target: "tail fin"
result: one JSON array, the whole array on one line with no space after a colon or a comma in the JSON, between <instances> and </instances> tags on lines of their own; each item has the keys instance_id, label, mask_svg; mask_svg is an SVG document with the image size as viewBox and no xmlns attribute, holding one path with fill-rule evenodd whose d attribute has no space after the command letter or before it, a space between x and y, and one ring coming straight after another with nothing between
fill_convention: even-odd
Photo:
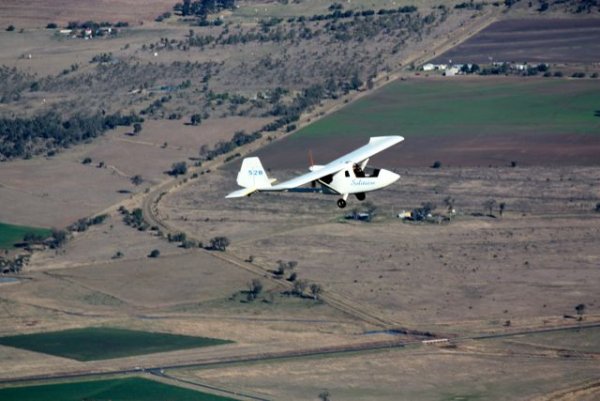
<instances>
[{"instance_id":1,"label":"tail fin","mask_svg":"<svg viewBox=\"0 0 600 401\"><path fill-rule=\"evenodd\" d=\"M258 157L250 157L243 160L241 168L237 176L237 182L239 186L246 188L251 188L257 190L269 188L271 187L271 183Z\"/></svg>"}]
</instances>

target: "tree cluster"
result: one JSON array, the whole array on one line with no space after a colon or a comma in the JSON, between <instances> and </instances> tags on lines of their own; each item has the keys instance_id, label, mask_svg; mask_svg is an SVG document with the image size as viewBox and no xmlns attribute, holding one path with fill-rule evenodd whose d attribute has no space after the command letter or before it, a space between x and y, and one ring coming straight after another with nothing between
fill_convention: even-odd
<instances>
[{"instance_id":1,"label":"tree cluster","mask_svg":"<svg viewBox=\"0 0 600 401\"><path fill-rule=\"evenodd\" d=\"M90 226L102 224L108 216L107 214L103 214L88 218L83 218L72 224L67 228L73 232L82 232L87 230Z\"/></svg>"},{"instance_id":2,"label":"tree cluster","mask_svg":"<svg viewBox=\"0 0 600 401\"><path fill-rule=\"evenodd\" d=\"M89 115L78 114L64 120L56 112L52 111L29 118L0 118L0 160L4 160L19 157L29 158L37 154L71 146L99 136L108 130L123 125L130 125L143 120L134 114L124 116L119 113L106 116L101 114Z\"/></svg>"},{"instance_id":3,"label":"tree cluster","mask_svg":"<svg viewBox=\"0 0 600 401\"><path fill-rule=\"evenodd\" d=\"M179 13L183 16L196 16L205 19L210 14L216 13L228 9L233 9L235 6L235 0L198 0L194 1L190 0L185 0L181 3L177 3L173 8L175 12Z\"/></svg>"},{"instance_id":4,"label":"tree cluster","mask_svg":"<svg viewBox=\"0 0 600 401\"><path fill-rule=\"evenodd\" d=\"M120 206L119 211L123 217L123 222L127 225L136 228L141 231L147 230L149 225L143 218L143 212L141 208L136 208L131 212L127 210L124 206Z\"/></svg>"}]
</instances>

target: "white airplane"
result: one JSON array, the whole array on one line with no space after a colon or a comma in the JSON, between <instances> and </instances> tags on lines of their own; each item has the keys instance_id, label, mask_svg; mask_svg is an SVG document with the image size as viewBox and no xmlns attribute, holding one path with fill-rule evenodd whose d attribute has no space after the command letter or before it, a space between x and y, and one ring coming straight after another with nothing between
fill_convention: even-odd
<instances>
[{"instance_id":1,"label":"white airplane","mask_svg":"<svg viewBox=\"0 0 600 401\"><path fill-rule=\"evenodd\" d=\"M342 208L346 207L348 195L353 193L359 201L366 199L365 193L381 189L388 186L398 180L400 176L388 170L368 167L367 164L370 157L404 140L402 136L382 136L380 137L371 137L369 143L325 165L314 165L309 167L310 172L273 186L276 180L268 177L258 157L250 157L243 160L241 168L237 176L237 184L243 188L228 194L225 198L235 198L249 196L256 192L315 192L327 194L340 195L341 197L337 202L338 207ZM310 188L299 188L305 184L310 184Z\"/></svg>"}]
</instances>

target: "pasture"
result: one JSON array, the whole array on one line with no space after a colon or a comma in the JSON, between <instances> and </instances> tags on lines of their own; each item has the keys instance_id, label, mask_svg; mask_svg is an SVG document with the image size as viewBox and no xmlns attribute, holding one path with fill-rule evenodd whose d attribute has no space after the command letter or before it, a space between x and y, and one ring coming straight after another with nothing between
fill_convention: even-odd
<instances>
[{"instance_id":1,"label":"pasture","mask_svg":"<svg viewBox=\"0 0 600 401\"><path fill-rule=\"evenodd\" d=\"M234 399L173 386L151 380L140 378L127 378L125 379L114 379L74 382L17 387L0 388L0 398L5 401L26 401L30 400L41 401L52 401L56 400L67 401L75 401L91 399L96 400L130 401L155 400L161 399L177 401L229 401Z\"/></svg>"},{"instance_id":2,"label":"pasture","mask_svg":"<svg viewBox=\"0 0 600 401\"><path fill-rule=\"evenodd\" d=\"M89 327L91 328L74 329L55 332L46 332L22 335L0 337L0 344L63 357L84 361L119 358L128 356L210 346L225 344L231 342L226 340L161 333L155 333L104 327Z\"/></svg>"},{"instance_id":3,"label":"pasture","mask_svg":"<svg viewBox=\"0 0 600 401\"><path fill-rule=\"evenodd\" d=\"M421 78L397 81L302 129L296 133L261 150L258 154L266 167L295 168L306 166L306 150L313 149L316 163L326 162L364 143L369 136L398 134L406 138L406 142L376 157L391 166L428 166L435 160L454 165L507 165L513 160L528 164L598 164L600 148L600 118L597 114L600 102L600 80L574 80L543 78L513 78L456 77L452 78Z\"/></svg>"},{"instance_id":4,"label":"pasture","mask_svg":"<svg viewBox=\"0 0 600 401\"><path fill-rule=\"evenodd\" d=\"M33 234L45 237L49 236L51 232L49 229L43 228L32 227L15 225L8 224L0 222L0 249L7 249L13 247L14 244L23 240L24 236L27 234Z\"/></svg>"}]
</instances>

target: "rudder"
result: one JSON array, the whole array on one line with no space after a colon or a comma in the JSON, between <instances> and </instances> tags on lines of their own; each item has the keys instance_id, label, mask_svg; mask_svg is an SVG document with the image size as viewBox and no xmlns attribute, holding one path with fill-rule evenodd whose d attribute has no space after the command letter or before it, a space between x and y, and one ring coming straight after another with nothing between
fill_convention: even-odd
<instances>
[{"instance_id":1,"label":"rudder","mask_svg":"<svg viewBox=\"0 0 600 401\"><path fill-rule=\"evenodd\" d=\"M242 187L247 188L262 189L271 187L271 183L258 157L252 157L243 159L242 165L237 177L237 184Z\"/></svg>"}]
</instances>

